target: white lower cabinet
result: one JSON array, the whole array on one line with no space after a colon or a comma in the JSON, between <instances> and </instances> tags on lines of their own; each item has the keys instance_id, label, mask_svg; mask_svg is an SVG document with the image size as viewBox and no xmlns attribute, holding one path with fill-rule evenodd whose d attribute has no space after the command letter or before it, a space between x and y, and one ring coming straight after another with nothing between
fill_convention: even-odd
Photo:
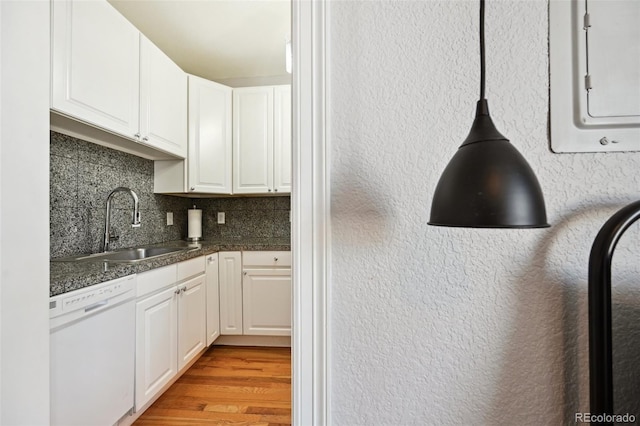
<instances>
[{"instance_id":1,"label":"white lower cabinet","mask_svg":"<svg viewBox=\"0 0 640 426\"><path fill-rule=\"evenodd\" d=\"M205 257L200 257L139 274L136 308L136 371L135 402L136 410L140 409L155 396L196 356L206 347L206 290Z\"/></svg>"},{"instance_id":2,"label":"white lower cabinet","mask_svg":"<svg viewBox=\"0 0 640 426\"><path fill-rule=\"evenodd\" d=\"M219 253L220 259L220 307L221 335L291 336L291 252L274 251L223 252Z\"/></svg>"},{"instance_id":3,"label":"white lower cabinet","mask_svg":"<svg viewBox=\"0 0 640 426\"><path fill-rule=\"evenodd\" d=\"M202 275L179 285L177 289L180 293L178 298L178 370L180 370L192 360L200 351L206 347L206 294L205 275Z\"/></svg>"},{"instance_id":4,"label":"white lower cabinet","mask_svg":"<svg viewBox=\"0 0 640 426\"><path fill-rule=\"evenodd\" d=\"M215 253L137 274L135 381L135 411L143 409L183 371L187 368L202 351L221 335L291 336L291 254L287 251L236 251Z\"/></svg>"},{"instance_id":5,"label":"white lower cabinet","mask_svg":"<svg viewBox=\"0 0 640 426\"><path fill-rule=\"evenodd\" d=\"M220 316L220 326L222 335L243 335L242 316L242 256L241 252L219 252L219 274Z\"/></svg>"},{"instance_id":6,"label":"white lower cabinet","mask_svg":"<svg viewBox=\"0 0 640 426\"><path fill-rule=\"evenodd\" d=\"M243 334L251 335L291 336L291 269L245 269L243 277Z\"/></svg>"},{"instance_id":7,"label":"white lower cabinet","mask_svg":"<svg viewBox=\"0 0 640 426\"><path fill-rule=\"evenodd\" d=\"M136 388L135 392L136 408L140 408L167 384L178 372L177 353L177 306L176 287L171 287L157 294L144 298L136 303Z\"/></svg>"},{"instance_id":8,"label":"white lower cabinet","mask_svg":"<svg viewBox=\"0 0 640 426\"><path fill-rule=\"evenodd\" d=\"M211 345L220 334L220 309L219 286L219 271L218 252L207 256L206 261L206 342L207 346Z\"/></svg>"}]
</instances>

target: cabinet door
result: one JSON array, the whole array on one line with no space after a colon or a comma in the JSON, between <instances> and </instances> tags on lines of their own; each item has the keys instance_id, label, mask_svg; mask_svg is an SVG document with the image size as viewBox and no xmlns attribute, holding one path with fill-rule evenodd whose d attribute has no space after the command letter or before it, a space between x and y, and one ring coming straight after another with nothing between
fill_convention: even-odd
<instances>
[{"instance_id":1,"label":"cabinet door","mask_svg":"<svg viewBox=\"0 0 640 426\"><path fill-rule=\"evenodd\" d=\"M136 305L136 378L135 396L136 409L141 408L177 374L177 315L176 286L149 297L138 301Z\"/></svg>"},{"instance_id":2,"label":"cabinet door","mask_svg":"<svg viewBox=\"0 0 640 426\"><path fill-rule=\"evenodd\" d=\"M51 108L56 111L132 139L138 131L139 119L139 31L104 0L95 1L57 0L52 2L52 85Z\"/></svg>"},{"instance_id":3,"label":"cabinet door","mask_svg":"<svg viewBox=\"0 0 640 426\"><path fill-rule=\"evenodd\" d=\"M145 37L140 35L140 132L141 142L183 158L187 157L187 75L169 58L158 48Z\"/></svg>"},{"instance_id":4,"label":"cabinet door","mask_svg":"<svg viewBox=\"0 0 640 426\"><path fill-rule=\"evenodd\" d=\"M232 88L194 76L189 76L189 127L188 186L190 192L231 194L232 190L232 121L231 117L232 109Z\"/></svg>"},{"instance_id":5,"label":"cabinet door","mask_svg":"<svg viewBox=\"0 0 640 426\"><path fill-rule=\"evenodd\" d=\"M291 100L291 85L284 85L282 86L275 86L274 91L274 192L282 193L290 193L292 182L292 155L291 151L292 141L292 128L291 121L292 117Z\"/></svg>"},{"instance_id":6,"label":"cabinet door","mask_svg":"<svg viewBox=\"0 0 640 426\"><path fill-rule=\"evenodd\" d=\"M246 88L234 89L233 94L233 193L267 193L273 191L273 87L252 87Z\"/></svg>"},{"instance_id":7,"label":"cabinet door","mask_svg":"<svg viewBox=\"0 0 640 426\"><path fill-rule=\"evenodd\" d=\"M202 350L206 345L206 297L205 276L204 274L177 285L180 292L178 299L178 370L180 370Z\"/></svg>"},{"instance_id":8,"label":"cabinet door","mask_svg":"<svg viewBox=\"0 0 640 426\"><path fill-rule=\"evenodd\" d=\"M243 331L242 322L242 273L241 252L219 252L219 274L220 316L220 326L222 335L242 335Z\"/></svg>"},{"instance_id":9,"label":"cabinet door","mask_svg":"<svg viewBox=\"0 0 640 426\"><path fill-rule=\"evenodd\" d=\"M245 270L243 280L243 315L244 335L250 335L291 336L291 271L287 269L279 270L271 269L269 270Z\"/></svg>"},{"instance_id":10,"label":"cabinet door","mask_svg":"<svg viewBox=\"0 0 640 426\"><path fill-rule=\"evenodd\" d=\"M207 256L206 271L206 320L207 324L206 328L207 340L206 342L207 346L211 345L220 334L220 319L219 278L218 253L215 253Z\"/></svg>"}]
</instances>

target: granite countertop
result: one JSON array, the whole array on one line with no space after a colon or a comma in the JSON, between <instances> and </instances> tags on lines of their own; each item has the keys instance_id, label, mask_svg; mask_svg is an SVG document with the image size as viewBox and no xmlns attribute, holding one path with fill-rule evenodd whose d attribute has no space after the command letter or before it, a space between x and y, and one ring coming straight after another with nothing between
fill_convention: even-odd
<instances>
[{"instance_id":1,"label":"granite countertop","mask_svg":"<svg viewBox=\"0 0 640 426\"><path fill-rule=\"evenodd\" d=\"M114 279L146 271L201 256L221 251L290 251L290 239L264 239L229 241L203 241L199 243L188 243L184 241L173 241L145 246L157 246L184 247L188 250L130 264L118 263L90 262L50 262L50 297L58 295Z\"/></svg>"}]
</instances>

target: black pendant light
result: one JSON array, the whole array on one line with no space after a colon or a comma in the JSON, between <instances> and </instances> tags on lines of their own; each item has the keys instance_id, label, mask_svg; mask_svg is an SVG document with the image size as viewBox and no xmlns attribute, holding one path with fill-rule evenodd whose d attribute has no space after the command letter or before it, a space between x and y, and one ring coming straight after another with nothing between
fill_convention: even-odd
<instances>
[{"instance_id":1,"label":"black pendant light","mask_svg":"<svg viewBox=\"0 0 640 426\"><path fill-rule=\"evenodd\" d=\"M477 104L476 116L469 134L441 175L433 197L429 225L457 227L486 228L535 228L548 227L544 200L541 188L533 171L525 159L518 151L496 128L490 117L485 92L484 0L480 0L480 39L481 73L480 99Z\"/></svg>"}]
</instances>

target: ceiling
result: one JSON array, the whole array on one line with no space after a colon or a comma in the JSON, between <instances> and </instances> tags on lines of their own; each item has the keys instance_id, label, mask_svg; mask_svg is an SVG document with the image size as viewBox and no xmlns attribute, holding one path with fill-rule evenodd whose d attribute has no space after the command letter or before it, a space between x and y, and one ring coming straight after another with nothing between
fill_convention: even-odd
<instances>
[{"instance_id":1,"label":"ceiling","mask_svg":"<svg viewBox=\"0 0 640 426\"><path fill-rule=\"evenodd\" d=\"M112 5L186 72L214 81L223 81L231 79L247 79L263 77L286 76L285 63L285 42L290 38L291 18L291 1L283 0L108 0Z\"/></svg>"}]
</instances>

